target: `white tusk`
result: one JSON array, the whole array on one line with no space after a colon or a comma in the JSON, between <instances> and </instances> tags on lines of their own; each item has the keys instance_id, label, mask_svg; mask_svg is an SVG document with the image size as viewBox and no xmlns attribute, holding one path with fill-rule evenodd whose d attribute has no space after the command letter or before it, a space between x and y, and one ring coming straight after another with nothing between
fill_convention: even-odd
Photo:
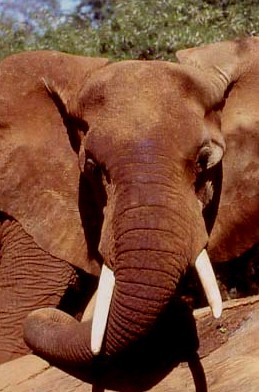
<instances>
[{"instance_id":1,"label":"white tusk","mask_svg":"<svg viewBox=\"0 0 259 392\"><path fill-rule=\"evenodd\" d=\"M91 349L94 355L98 355L101 349L109 312L110 305L115 284L115 279L113 271L109 269L106 265L103 265L98 286L97 292L96 303L93 318L91 336Z\"/></svg>"},{"instance_id":2,"label":"white tusk","mask_svg":"<svg viewBox=\"0 0 259 392\"><path fill-rule=\"evenodd\" d=\"M92 297L87 305L87 306L82 316L81 321L82 322L87 322L91 320L92 320L94 312L95 305L96 301L97 291L95 291Z\"/></svg>"},{"instance_id":3,"label":"white tusk","mask_svg":"<svg viewBox=\"0 0 259 392\"><path fill-rule=\"evenodd\" d=\"M195 263L195 267L197 271L199 277L205 293L210 307L215 318L220 318L222 311L222 302L221 295L219 290L214 272L211 265L209 257L205 249L204 249L197 258Z\"/></svg>"}]
</instances>

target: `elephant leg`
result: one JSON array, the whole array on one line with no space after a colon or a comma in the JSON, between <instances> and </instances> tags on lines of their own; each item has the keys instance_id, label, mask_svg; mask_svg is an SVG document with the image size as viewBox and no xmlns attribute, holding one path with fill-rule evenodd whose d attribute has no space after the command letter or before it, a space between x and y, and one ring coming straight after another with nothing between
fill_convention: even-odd
<instances>
[{"instance_id":1,"label":"elephant leg","mask_svg":"<svg viewBox=\"0 0 259 392\"><path fill-rule=\"evenodd\" d=\"M71 306L70 301L66 298L68 292L76 291L76 288L80 285L78 272L66 261L55 258L37 246L32 237L27 234L19 223L14 219L1 214L0 227L0 336L0 364L30 352L23 340L23 321L31 310L47 307L54 307L65 308Z\"/></svg>"}]
</instances>

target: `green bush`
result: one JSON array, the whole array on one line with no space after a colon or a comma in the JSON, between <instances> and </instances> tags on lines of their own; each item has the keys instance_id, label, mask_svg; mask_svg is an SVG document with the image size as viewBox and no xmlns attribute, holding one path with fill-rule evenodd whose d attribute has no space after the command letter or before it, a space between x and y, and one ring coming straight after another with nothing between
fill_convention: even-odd
<instances>
[{"instance_id":1,"label":"green bush","mask_svg":"<svg viewBox=\"0 0 259 392\"><path fill-rule=\"evenodd\" d=\"M144 59L168 59L173 60L175 52L179 49L227 39L256 34L259 30L259 13L257 1L248 0L237 2L229 0L202 1L198 0L138 0L108 1L103 0L98 2L103 4L102 11L104 15L98 15L98 23L86 17L82 18L77 13L79 9L69 16L60 14L57 20L57 10L51 14L50 7L41 14L41 21L37 20L37 15L31 15L30 29L21 26L15 27L15 19L7 24L3 14L0 19L1 49L1 58L8 54L24 50L45 49L54 49L77 54L106 56L119 59L133 58ZM89 0L82 3L90 4ZM105 5L110 8L108 13Z\"/></svg>"}]
</instances>

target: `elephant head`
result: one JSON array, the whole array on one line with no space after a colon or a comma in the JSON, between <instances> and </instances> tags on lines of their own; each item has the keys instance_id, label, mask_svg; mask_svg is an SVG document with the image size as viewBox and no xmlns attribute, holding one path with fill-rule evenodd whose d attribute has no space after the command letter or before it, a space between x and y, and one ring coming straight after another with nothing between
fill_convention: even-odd
<instances>
[{"instance_id":1,"label":"elephant head","mask_svg":"<svg viewBox=\"0 0 259 392\"><path fill-rule=\"evenodd\" d=\"M101 274L93 324L91 344L91 322L78 322L63 313L51 309L32 312L25 323L25 341L38 353L51 360L68 363L87 363L102 349L103 355L110 355L120 352L149 331L174 295L180 279L189 265L196 265L214 314L217 318L221 312L221 300L214 276L205 251L208 240L207 223L202 213L209 205L218 202L214 190L220 188L220 162L224 154L225 144L220 131L220 123L213 109L223 98L228 83L220 78L211 80L192 67L160 61L127 61L99 64L93 59L85 57L86 69L83 64L80 71L73 65L79 61L72 55L68 78L63 75L68 71L60 64L53 76L46 66L42 71L42 82L62 115L77 148L81 170L93 187L93 194L103 194L100 204L103 208L103 222L100 235L99 250L105 264ZM81 83L74 84L68 79L78 72L82 72ZM59 54L61 60L65 55Z\"/></svg>"},{"instance_id":2,"label":"elephant head","mask_svg":"<svg viewBox=\"0 0 259 392\"><path fill-rule=\"evenodd\" d=\"M222 133L226 142L226 151L223 161L223 179L222 190L217 218L211 234L208 249L211 258L216 261L225 261L240 256L254 245L259 242L259 208L258 204L259 194L259 153L258 130L259 116L258 112L259 92L259 37L250 37L245 39L221 42L200 47L179 51L177 55L181 63L192 65L203 72L209 73L213 79L218 77L225 81L229 86L220 112Z\"/></svg>"}]
</instances>

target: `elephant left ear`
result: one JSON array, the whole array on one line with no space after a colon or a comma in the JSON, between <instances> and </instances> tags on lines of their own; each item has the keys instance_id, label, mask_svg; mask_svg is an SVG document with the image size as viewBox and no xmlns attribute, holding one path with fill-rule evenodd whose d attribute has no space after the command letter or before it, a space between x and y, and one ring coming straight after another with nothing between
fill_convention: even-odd
<instances>
[{"instance_id":1,"label":"elephant left ear","mask_svg":"<svg viewBox=\"0 0 259 392\"><path fill-rule=\"evenodd\" d=\"M199 47L190 48L178 51L176 54L177 60L181 63L195 68L202 71L202 76L207 86L207 93L206 100L207 98L210 106L214 106L222 102L229 87L239 76L239 69L241 58L240 59L239 48L240 44L239 41L226 41Z\"/></svg>"},{"instance_id":2,"label":"elephant left ear","mask_svg":"<svg viewBox=\"0 0 259 392\"><path fill-rule=\"evenodd\" d=\"M180 62L201 71L203 77L213 90L222 88L221 92L223 103L220 113L221 121L221 131L226 142L226 153L223 160L223 181L220 206L209 244L209 250L214 260L227 260L239 256L258 242L259 234L259 228L258 224L259 214L258 202L259 176L258 134L259 114L258 110L259 92L259 37L249 37L244 39L232 41L225 41L196 48L191 48L177 52L177 57Z\"/></svg>"},{"instance_id":3,"label":"elephant left ear","mask_svg":"<svg viewBox=\"0 0 259 392\"><path fill-rule=\"evenodd\" d=\"M255 62L256 53L258 53L259 37L248 37L248 38L229 41L224 41L199 47L190 48L178 51L176 54L178 61L183 64L191 66L202 71L203 77L211 88L215 103L219 103L225 95L229 93L234 84L248 71L251 75L251 71Z\"/></svg>"},{"instance_id":4,"label":"elephant left ear","mask_svg":"<svg viewBox=\"0 0 259 392\"><path fill-rule=\"evenodd\" d=\"M229 83L233 80L235 76L236 68L238 62L237 49L238 41L226 41L203 46L191 48L186 49L177 51L176 56L179 62L183 64L187 64L206 71L210 70L210 71L214 70L215 74L219 74L218 76L226 79Z\"/></svg>"}]
</instances>

